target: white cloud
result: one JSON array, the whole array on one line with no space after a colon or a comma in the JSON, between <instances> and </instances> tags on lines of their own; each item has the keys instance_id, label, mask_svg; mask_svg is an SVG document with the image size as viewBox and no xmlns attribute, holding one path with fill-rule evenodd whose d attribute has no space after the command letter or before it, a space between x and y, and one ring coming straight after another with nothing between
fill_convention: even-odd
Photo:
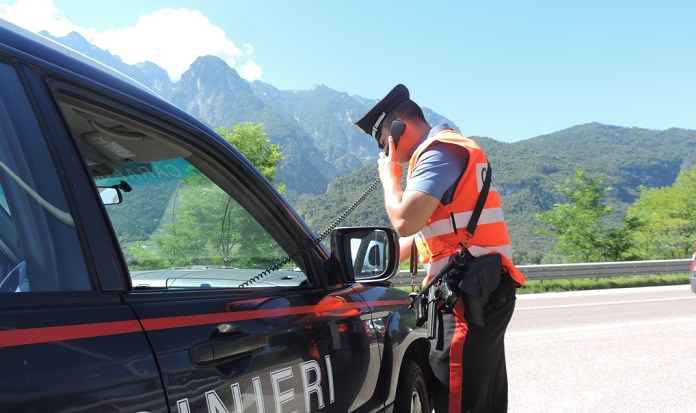
<instances>
[{"instance_id":1,"label":"white cloud","mask_svg":"<svg viewBox=\"0 0 696 413\"><path fill-rule=\"evenodd\" d=\"M164 68L173 80L178 80L183 73L197 57L207 55L218 56L238 71L241 77L251 81L261 79L262 68L248 57L253 53L253 47L246 43L241 50L230 40L222 29L212 24L209 19L197 10L183 9L162 9L147 15L140 16L134 26L110 29L100 32L92 28L85 28L77 26L61 15L51 0L21 0L12 5L0 3L0 17L35 32L45 30L56 36L63 36L72 31L78 32L94 45L120 57L125 62L131 64L146 61L150 61Z\"/></svg>"},{"instance_id":2,"label":"white cloud","mask_svg":"<svg viewBox=\"0 0 696 413\"><path fill-rule=\"evenodd\" d=\"M252 60L248 60L240 67L236 68L240 76L241 77L251 82L261 79L262 75L262 68Z\"/></svg>"},{"instance_id":3,"label":"white cloud","mask_svg":"<svg viewBox=\"0 0 696 413\"><path fill-rule=\"evenodd\" d=\"M63 36L72 31L77 31L84 30L71 23L70 21L60 15L52 0L20 0L13 4L0 3L0 17L33 32L37 32L45 30L56 36Z\"/></svg>"}]
</instances>

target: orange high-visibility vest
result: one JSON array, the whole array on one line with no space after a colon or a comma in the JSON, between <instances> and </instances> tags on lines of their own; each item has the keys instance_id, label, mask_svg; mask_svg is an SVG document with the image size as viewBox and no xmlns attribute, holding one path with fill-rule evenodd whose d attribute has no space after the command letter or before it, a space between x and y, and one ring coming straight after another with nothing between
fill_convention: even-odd
<instances>
[{"instance_id":1,"label":"orange high-visibility vest","mask_svg":"<svg viewBox=\"0 0 696 413\"><path fill-rule=\"evenodd\" d=\"M483 150L473 141L451 130L445 130L430 137L417 147L410 160L408 174L409 180L420 156L430 145L437 141L456 144L465 148L469 154L468 166L456 186L452 202L445 206L442 201L414 239L427 275L423 285L427 283L431 277L438 274L447 264L449 257L466 247L473 256L481 256L493 253L500 253L503 265L514 281L521 285L525 283L526 279L513 263L511 245L501 206L501 198L492 183L473 237L469 239L466 227L472 214L483 184L488 162Z\"/></svg>"}]
</instances>

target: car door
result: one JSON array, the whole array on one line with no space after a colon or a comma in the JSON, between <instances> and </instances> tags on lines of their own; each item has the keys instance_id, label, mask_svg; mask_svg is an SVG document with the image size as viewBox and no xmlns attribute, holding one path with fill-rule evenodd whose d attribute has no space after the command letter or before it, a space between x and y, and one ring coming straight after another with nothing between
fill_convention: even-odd
<instances>
[{"instance_id":1,"label":"car door","mask_svg":"<svg viewBox=\"0 0 696 413\"><path fill-rule=\"evenodd\" d=\"M93 195L110 192L105 207L130 285L121 298L136 313L155 353L172 412L207 412L378 411L384 409L383 391L376 397L381 355L368 303L352 288L341 283L339 271L328 271L330 261L326 250L316 245L311 232L257 170L222 139L176 109L145 93L128 99L93 93L65 82L50 82L59 110L85 166L94 181Z\"/></svg>"},{"instance_id":2,"label":"car door","mask_svg":"<svg viewBox=\"0 0 696 413\"><path fill-rule=\"evenodd\" d=\"M60 168L54 161L71 159L71 153L61 153L52 132L60 129L60 122L43 111L49 106L44 89L29 86L37 83L32 71L6 57L15 53L4 44L0 44L0 372L0 412L95 412L122 411L167 412L166 399L158 369L146 336L131 308L122 301L119 294L107 290L97 275L105 261L94 262L87 246L89 240L101 245L98 226L91 227L89 235L82 231L82 223L91 221L83 212L90 199L81 201L81 205L71 204L64 190L69 186L63 172L75 172ZM76 188L89 183L85 176L80 181L78 171L69 184Z\"/></svg>"}]
</instances>

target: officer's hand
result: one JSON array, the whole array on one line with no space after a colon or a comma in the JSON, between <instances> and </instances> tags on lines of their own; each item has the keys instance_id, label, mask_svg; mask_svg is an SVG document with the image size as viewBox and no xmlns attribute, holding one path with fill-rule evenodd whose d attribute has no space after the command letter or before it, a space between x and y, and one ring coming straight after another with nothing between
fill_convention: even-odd
<instances>
[{"instance_id":1,"label":"officer's hand","mask_svg":"<svg viewBox=\"0 0 696 413\"><path fill-rule=\"evenodd\" d=\"M384 185L391 183L400 183L402 172L402 168L397 159L393 138L389 135L387 144L389 151L387 156L384 152L380 153L378 162L380 179Z\"/></svg>"},{"instance_id":2,"label":"officer's hand","mask_svg":"<svg viewBox=\"0 0 696 413\"><path fill-rule=\"evenodd\" d=\"M397 157L395 149L395 145L392 136L387 137L387 144L386 142L387 147L385 151L380 153L380 158L384 158L383 157L387 159L391 162L397 162Z\"/></svg>"},{"instance_id":3,"label":"officer's hand","mask_svg":"<svg viewBox=\"0 0 696 413\"><path fill-rule=\"evenodd\" d=\"M384 155L393 159L396 159L396 152L393 150L396 149L396 145L394 143L394 138L392 138L390 134L387 138L387 146L384 150Z\"/></svg>"}]
</instances>

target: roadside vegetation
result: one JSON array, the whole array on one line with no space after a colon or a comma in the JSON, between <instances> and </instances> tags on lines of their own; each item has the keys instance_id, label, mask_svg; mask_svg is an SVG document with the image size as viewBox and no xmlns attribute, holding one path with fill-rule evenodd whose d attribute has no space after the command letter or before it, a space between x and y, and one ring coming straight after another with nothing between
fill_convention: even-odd
<instances>
[{"instance_id":1,"label":"roadside vegetation","mask_svg":"<svg viewBox=\"0 0 696 413\"><path fill-rule=\"evenodd\" d=\"M554 204L552 208L535 216L541 224L535 228L535 232L552 240L554 246L541 263L579 263L611 261L653 260L689 258L696 244L696 165L680 173L672 186L653 188L640 187L641 194L634 204L630 205L621 223L610 222L609 217L615 209L606 202L614 188L604 185L601 179L587 174L583 168L577 170L574 179L565 181L565 185L559 185L555 188L567 202Z\"/></svg>"},{"instance_id":2,"label":"roadside vegetation","mask_svg":"<svg viewBox=\"0 0 696 413\"><path fill-rule=\"evenodd\" d=\"M542 224L534 229L538 234L547 236L555 241L555 246L545 258L545 262L566 263L687 258L696 246L696 217L694 213L694 195L696 191L696 167L691 167L680 174L672 186L653 188L640 187L641 195L628 209L622 224L610 224L606 218L613 212L613 207L606 204L606 198L612 192L612 188L603 186L602 180L588 175L583 168L577 170L574 179L566 181L565 185L557 185L556 190L569 202L556 204L550 209L535 216ZM651 286L689 284L688 273L653 275L580 278L529 281L518 293L529 293Z\"/></svg>"},{"instance_id":3,"label":"roadside vegetation","mask_svg":"<svg viewBox=\"0 0 696 413\"><path fill-rule=\"evenodd\" d=\"M523 288L518 289L518 294L529 294L547 292L555 292L602 289L655 286L674 285L684 285L688 289L689 279L688 274L681 273L679 274L669 274L642 276L593 277L589 278L556 279L548 280L529 280Z\"/></svg>"}]
</instances>

